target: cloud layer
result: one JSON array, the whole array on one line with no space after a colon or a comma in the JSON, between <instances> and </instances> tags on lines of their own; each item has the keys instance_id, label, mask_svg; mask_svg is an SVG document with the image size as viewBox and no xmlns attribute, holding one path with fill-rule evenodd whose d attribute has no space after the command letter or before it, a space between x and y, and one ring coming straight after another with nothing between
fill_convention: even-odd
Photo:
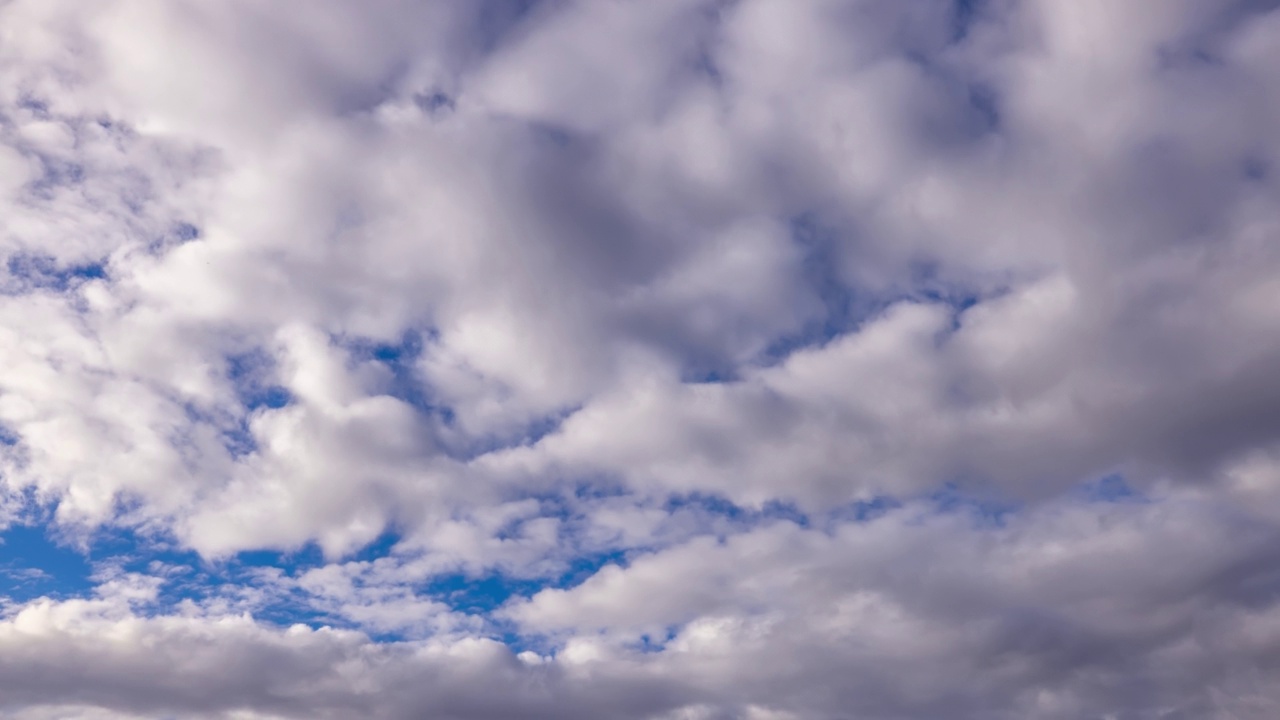
<instances>
[{"instance_id":1,"label":"cloud layer","mask_svg":"<svg viewBox=\"0 0 1280 720\"><path fill-rule=\"evenodd\" d=\"M5 586L0 617L0 716L19 718L584 718L792 720L958 718L1249 720L1274 717L1280 693L1280 129L1280 3L1261 0L471 0L275 3L252 0L12 0L0 3L0 487Z\"/></svg>"}]
</instances>

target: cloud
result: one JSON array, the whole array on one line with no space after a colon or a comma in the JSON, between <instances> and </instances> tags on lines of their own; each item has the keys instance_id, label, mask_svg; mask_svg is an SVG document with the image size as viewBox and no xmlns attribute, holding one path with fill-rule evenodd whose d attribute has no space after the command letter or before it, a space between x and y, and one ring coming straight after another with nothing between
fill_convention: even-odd
<instances>
[{"instance_id":1,"label":"cloud","mask_svg":"<svg viewBox=\"0 0 1280 720\"><path fill-rule=\"evenodd\" d=\"M1252 718L1275 714L1275 533L1280 530L1277 193L1280 11L1274 2L1043 0L907 3L878 0L587 0L313 3L306 10L263 2L9 0L0 10L0 519L82 554L94 573L58 597L36 597L60 572L15 542L0 631L0 713L14 717L286 717L983 718Z\"/></svg>"}]
</instances>

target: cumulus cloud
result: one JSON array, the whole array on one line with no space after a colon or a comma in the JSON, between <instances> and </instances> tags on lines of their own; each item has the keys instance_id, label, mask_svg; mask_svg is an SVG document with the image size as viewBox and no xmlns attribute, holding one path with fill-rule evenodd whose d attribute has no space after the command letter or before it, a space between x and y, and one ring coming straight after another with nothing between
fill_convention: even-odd
<instances>
[{"instance_id":1,"label":"cumulus cloud","mask_svg":"<svg viewBox=\"0 0 1280 720\"><path fill-rule=\"evenodd\" d=\"M1267 0L929 0L477 0L280 3L188 0L11 0L0 4L0 504L13 579L0 592L0 713L17 718L303 717L966 718L1264 718L1279 706L1275 534L1280 531L1280 200L1279 6ZM18 542L31 529L93 570L65 588L57 553Z\"/></svg>"}]
</instances>

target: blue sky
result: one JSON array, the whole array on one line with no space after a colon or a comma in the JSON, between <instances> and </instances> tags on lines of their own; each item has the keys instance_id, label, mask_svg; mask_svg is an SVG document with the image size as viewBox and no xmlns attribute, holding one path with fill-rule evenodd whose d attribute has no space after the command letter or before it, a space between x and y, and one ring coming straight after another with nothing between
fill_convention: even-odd
<instances>
[{"instance_id":1,"label":"blue sky","mask_svg":"<svg viewBox=\"0 0 1280 720\"><path fill-rule=\"evenodd\" d=\"M0 10L0 718L23 720L374 718L702 720L1270 719L1280 705L1280 585L1273 572L1280 543L1280 307L1277 197L1280 11L1272 1L934 0L315 0L304 9L256 0L10 0Z\"/></svg>"}]
</instances>

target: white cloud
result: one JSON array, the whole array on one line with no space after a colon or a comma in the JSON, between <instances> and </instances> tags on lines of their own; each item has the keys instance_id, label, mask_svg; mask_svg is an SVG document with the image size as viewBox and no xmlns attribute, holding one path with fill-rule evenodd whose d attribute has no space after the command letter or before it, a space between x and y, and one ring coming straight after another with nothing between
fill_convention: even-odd
<instances>
[{"instance_id":1,"label":"white cloud","mask_svg":"<svg viewBox=\"0 0 1280 720\"><path fill-rule=\"evenodd\" d=\"M0 714L16 717L567 717L728 718L1103 717L1250 718L1276 705L1274 577L1280 350L1278 11L1273 2L1022 0L914 4L877 0L316 1L304 9L265 2L9 0L0 6L0 472L5 522L40 522L93 552L113 533L133 533L142 552L192 552L190 578L213 577L242 551L320 549L320 560L223 578L200 598L174 599L182 580L116 563L83 598L55 591L57 567L29 581L59 599L9 599L0 629ZM496 613L458 607L434 581L506 580L521 589ZM353 630L284 629L237 613L278 604L347 623ZM985 519L937 509L953 495L1013 508ZM1132 497L1088 500L1081 484L1122 475Z\"/></svg>"}]
</instances>

